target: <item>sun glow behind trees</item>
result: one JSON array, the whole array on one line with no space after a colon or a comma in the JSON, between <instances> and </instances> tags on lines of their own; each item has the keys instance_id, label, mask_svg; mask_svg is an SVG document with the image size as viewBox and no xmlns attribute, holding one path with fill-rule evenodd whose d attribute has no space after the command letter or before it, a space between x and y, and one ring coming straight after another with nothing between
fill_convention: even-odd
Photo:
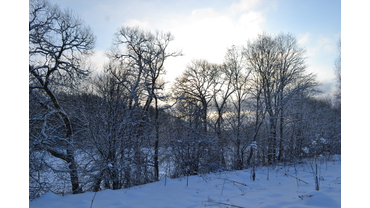
<instances>
[{"instance_id":1,"label":"sun glow behind trees","mask_svg":"<svg viewBox=\"0 0 370 208\"><path fill-rule=\"evenodd\" d=\"M294 162L306 157L315 157L321 154L328 157L334 154L340 154L340 111L329 101L312 98L317 86L316 77L307 71L306 53L294 36L288 33L273 35L261 33L255 38L245 39L246 44L228 45L221 57L212 53L205 55L213 57L211 62L200 57L187 63L186 68L172 85L165 85L161 78L168 60L182 58L182 52L169 47L174 41L174 36L170 33L126 26L118 27L112 41L112 47L106 52L109 60L101 69L100 74L89 74L89 69L84 61L91 54L95 37L82 23L75 27L59 30L58 26L65 27L79 17L61 13L56 19L52 9L41 1L30 1L29 91L30 95L30 124L30 197L36 197L48 191L61 194L124 188L160 180L160 165L171 164L172 168L165 174L173 178L225 170L252 168L261 165L270 165L279 162ZM202 53L194 52L196 56L204 56L203 49L211 50L219 46L216 39L208 38L211 34L202 34L199 26L200 33L194 33L198 38L195 42ZM213 20L227 21L210 9L193 13L195 19L202 19L213 28ZM62 192L54 182L45 182L45 175L49 172L55 172L65 184L71 183ZM230 6L229 15L250 9L250 5ZM47 158L52 156L61 159L61 164L49 164ZM318 137L325 139L325 144L316 145ZM45 59L45 65L37 65L39 59ZM224 36L234 38L227 31ZM49 16L52 23L44 22ZM39 14L40 9L45 9L45 13ZM66 178L65 173L70 173L70 179ZM171 87L169 92L164 90Z\"/></svg>"}]
</instances>

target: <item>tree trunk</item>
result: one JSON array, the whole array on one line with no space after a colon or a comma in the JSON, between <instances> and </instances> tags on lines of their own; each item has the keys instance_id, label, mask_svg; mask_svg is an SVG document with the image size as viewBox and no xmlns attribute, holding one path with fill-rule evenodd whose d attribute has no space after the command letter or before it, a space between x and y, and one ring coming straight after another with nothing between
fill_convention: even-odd
<instances>
[{"instance_id":1,"label":"tree trunk","mask_svg":"<svg viewBox=\"0 0 370 208\"><path fill-rule=\"evenodd\" d=\"M276 150L276 129L275 120L272 118L270 118L270 128L269 143L268 154L268 158L269 164L273 164L275 160Z\"/></svg>"},{"instance_id":2,"label":"tree trunk","mask_svg":"<svg viewBox=\"0 0 370 208\"><path fill-rule=\"evenodd\" d=\"M281 110L280 125L280 129L279 127L280 133L279 149L279 152L278 161L282 161L283 158L282 157L283 151L282 144L284 136L283 133L283 124L284 120L283 115L283 110Z\"/></svg>"},{"instance_id":3,"label":"tree trunk","mask_svg":"<svg viewBox=\"0 0 370 208\"><path fill-rule=\"evenodd\" d=\"M156 133L154 149L155 148L154 158L155 174L155 180L158 181L159 179L159 144L159 125L158 121L159 117L159 113L157 97L155 97L155 127Z\"/></svg>"},{"instance_id":4,"label":"tree trunk","mask_svg":"<svg viewBox=\"0 0 370 208\"><path fill-rule=\"evenodd\" d=\"M46 82L44 86L45 91L51 99L55 109L57 110L59 115L62 119L64 123L66 130L66 141L68 141L66 145L67 145L67 154L61 153L63 154L57 153L56 155L56 151L54 151L50 148L47 149L49 153L58 158L65 160L69 165L68 167L70 171L70 176L72 187L72 193L74 194L81 193L82 191L79 185L79 180L78 175L77 164L74 155L74 149L72 145L73 143L73 133L71 123L68 117L59 104L56 97L54 95L50 90L48 87L47 82ZM41 82L39 78L40 83L43 84L41 79Z\"/></svg>"},{"instance_id":5,"label":"tree trunk","mask_svg":"<svg viewBox=\"0 0 370 208\"><path fill-rule=\"evenodd\" d=\"M73 151L68 151L67 149L67 155L70 159L69 170L70 168L70 175L72 186L72 193L75 194L82 193L81 186L80 188L79 182L77 166L77 164L75 160Z\"/></svg>"},{"instance_id":6,"label":"tree trunk","mask_svg":"<svg viewBox=\"0 0 370 208\"><path fill-rule=\"evenodd\" d=\"M48 79L52 72L56 70L57 66L48 71L46 76L45 81L34 71L33 71L31 66L29 66L31 74L37 79L42 88L50 99L53 105L56 112L60 117L64 124L66 133L65 138L67 149L66 154L62 152L58 152L50 147L45 148L50 154L67 162L69 165L68 167L70 171L70 178L72 186L72 193L75 194L83 192L82 191L79 183L77 165L74 155L73 140L73 134L71 122L68 116L64 111L60 105L56 97L53 93L48 87L49 83ZM47 109L51 110L47 103L46 105ZM58 59L61 57L62 52L60 52Z\"/></svg>"}]
</instances>

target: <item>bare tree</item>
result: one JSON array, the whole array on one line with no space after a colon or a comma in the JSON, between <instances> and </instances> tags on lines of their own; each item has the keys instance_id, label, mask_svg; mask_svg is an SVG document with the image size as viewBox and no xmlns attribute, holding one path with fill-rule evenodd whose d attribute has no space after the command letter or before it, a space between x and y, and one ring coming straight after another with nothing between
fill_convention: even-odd
<instances>
[{"instance_id":1,"label":"bare tree","mask_svg":"<svg viewBox=\"0 0 370 208\"><path fill-rule=\"evenodd\" d=\"M224 127L223 129L224 123L224 114L226 111L227 105L230 97L234 91L233 84L233 79L234 71L229 69L231 68L226 63L219 65L214 65L214 66L218 72L218 76L216 76L213 87L213 99L214 99L213 103L216 110L217 115L214 127L218 141L218 148L216 152L215 156L219 157L219 166L225 168L226 168L226 161L225 161L227 146L228 145L225 134L223 136Z\"/></svg>"},{"instance_id":2,"label":"bare tree","mask_svg":"<svg viewBox=\"0 0 370 208\"><path fill-rule=\"evenodd\" d=\"M248 42L247 50L245 51L247 58L248 63L254 70L260 78L260 82L257 84L261 84L262 92L263 93L265 106L270 118L269 123L270 132L268 139L268 146L269 150L268 154L269 162L272 162L272 158L274 146L272 142L276 141L276 120L274 119L276 116L276 112L274 106L273 96L274 96L273 92L276 88L273 75L275 68L275 64L277 60L276 53L276 45L272 37L265 34L261 34L254 42Z\"/></svg>"},{"instance_id":3,"label":"bare tree","mask_svg":"<svg viewBox=\"0 0 370 208\"><path fill-rule=\"evenodd\" d=\"M209 109L214 97L214 83L218 74L216 69L218 68L204 60L193 60L188 66L185 72L180 77L176 78L173 88L173 91L178 102L175 107L178 109L178 118L184 119L184 124L186 124L184 141L182 141L177 145L184 148L174 148L175 151L179 152L175 154L183 158L178 158L180 161L177 169L182 170L187 174L197 174L202 168L209 169L209 162L205 162L207 155L211 153L210 145L212 145L213 141L210 136L209 127Z\"/></svg>"},{"instance_id":4,"label":"bare tree","mask_svg":"<svg viewBox=\"0 0 370 208\"><path fill-rule=\"evenodd\" d=\"M285 110L298 94L304 93L309 94L317 86L317 82L315 80L315 76L306 72L307 66L305 63L306 58L305 55L305 50L299 46L297 40L293 35L289 34L279 34L276 38L277 45L279 53L277 68L278 68L277 73L278 88L277 91L277 99L279 126L279 138L278 155L277 160L282 160L283 153L283 149L282 145L285 138L284 131L284 126Z\"/></svg>"},{"instance_id":5,"label":"bare tree","mask_svg":"<svg viewBox=\"0 0 370 208\"><path fill-rule=\"evenodd\" d=\"M257 141L257 137L261 127L264 122L265 118L266 110L265 112L262 96L262 88L260 82L260 78L256 73L252 73L251 83L250 90L250 97L251 103L249 107L251 108L251 114L254 115L254 120L252 142L248 147L249 147L249 155L246 162L247 162L247 166L252 165L253 175L254 173L253 179L254 181L255 177L255 164L252 159L254 154L254 150L258 148Z\"/></svg>"},{"instance_id":6,"label":"bare tree","mask_svg":"<svg viewBox=\"0 0 370 208\"><path fill-rule=\"evenodd\" d=\"M130 129L127 129L124 123L132 121L127 117L127 104L126 102L127 94L122 90L120 85L116 85L114 77L108 74L102 74L94 77L91 84L94 91L90 92L84 91L89 100L81 100L83 116L87 125L87 131L90 138L91 147L88 151L93 156L93 170L96 172L93 176L93 191L99 191L101 182L104 188L116 190L128 186L130 180L126 180L125 176L129 174L125 162L127 152L132 146L131 140L127 139Z\"/></svg>"},{"instance_id":7,"label":"bare tree","mask_svg":"<svg viewBox=\"0 0 370 208\"><path fill-rule=\"evenodd\" d=\"M206 134L208 127L207 119L207 115L211 101L213 100L214 95L212 90L214 89L213 86L215 81L218 74L217 69L205 60L194 60L188 66L186 70L181 77L176 79L175 87L174 88L179 97L183 97L184 99L193 100L194 103L200 107L201 116L202 122L202 126Z\"/></svg>"},{"instance_id":8,"label":"bare tree","mask_svg":"<svg viewBox=\"0 0 370 208\"><path fill-rule=\"evenodd\" d=\"M29 89L30 95L39 102L41 108L45 108L45 113L39 121L43 123L38 135L31 134L30 138L36 146L40 146L54 156L65 161L68 164L72 186L72 193L78 193L82 191L79 184L77 163L74 152L75 148L74 135L70 118L68 114L62 107L57 96L54 92L60 87L71 90L78 79L88 74L88 70L82 68L84 59L92 54L92 50L95 42L95 38L90 28L86 26L83 21L70 10L61 11L57 6L50 5L47 1L30 1L29 22ZM55 119L62 124L63 134L55 134L56 130L51 128L51 119ZM55 144L60 143L65 146L65 150L60 150Z\"/></svg>"},{"instance_id":9,"label":"bare tree","mask_svg":"<svg viewBox=\"0 0 370 208\"><path fill-rule=\"evenodd\" d=\"M249 92L250 71L247 67L245 57L243 52L242 47L232 46L227 52L225 56L225 62L227 65L227 73L229 77L230 75L233 93L230 95L231 105L231 109L230 113L233 114L230 118L229 121L233 129L233 135L230 139L234 148L233 153L234 151L234 168L240 171L243 167L244 159L244 151L242 142L247 142L242 139L242 128L246 120L247 120L246 115L245 103Z\"/></svg>"},{"instance_id":10,"label":"bare tree","mask_svg":"<svg viewBox=\"0 0 370 208\"><path fill-rule=\"evenodd\" d=\"M275 37L266 34L262 34L254 41L249 43L245 51L249 65L259 77L260 82L264 103L268 117L269 130L268 143L268 162L272 163L277 159L281 159L282 153L282 144L284 137L284 120L285 114L284 109L288 106L289 102L294 100L295 95L312 90L317 84L315 81L315 76L306 72L305 57L305 53L304 49L300 48L295 37L289 34L281 34ZM279 145L277 143L279 139Z\"/></svg>"},{"instance_id":11,"label":"bare tree","mask_svg":"<svg viewBox=\"0 0 370 208\"><path fill-rule=\"evenodd\" d=\"M158 160L159 148L159 111L163 110L159 106L160 101L167 97L163 95L164 89L164 82L160 82L161 75L165 74L164 64L166 59L170 57L174 57L183 55L178 51L172 52L168 52L168 44L175 39L170 33L157 32L154 34L148 31L140 30L139 28L121 27L116 34L116 37L114 43L115 47L109 54L113 62L121 62L122 64L121 70L125 71L127 79L122 80L117 76L117 82L130 90L129 103L129 108L141 106L142 112L147 115L142 115L142 119L149 117L148 113L152 104L153 99L155 112L154 119L154 127L155 131L154 144L154 156L153 158L155 170L155 180L159 180L159 164ZM117 72L110 70L111 73L115 74Z\"/></svg>"},{"instance_id":12,"label":"bare tree","mask_svg":"<svg viewBox=\"0 0 370 208\"><path fill-rule=\"evenodd\" d=\"M160 108L159 101L166 99L163 93L164 89L164 83L159 80L160 75L165 74L164 67L164 63L167 58L171 57L182 56L181 52L168 52L167 48L170 42L174 40L174 37L169 33L164 34L164 33L157 32L154 37L153 41L148 42L148 46L149 52L145 58L145 62L147 63L148 67L147 76L145 80L146 89L149 95L146 102L144 109L148 110L151 103L154 97L154 102L155 116L154 120L155 130L154 159L155 175L156 180L159 180L159 124L159 112L167 108L168 107Z\"/></svg>"}]
</instances>

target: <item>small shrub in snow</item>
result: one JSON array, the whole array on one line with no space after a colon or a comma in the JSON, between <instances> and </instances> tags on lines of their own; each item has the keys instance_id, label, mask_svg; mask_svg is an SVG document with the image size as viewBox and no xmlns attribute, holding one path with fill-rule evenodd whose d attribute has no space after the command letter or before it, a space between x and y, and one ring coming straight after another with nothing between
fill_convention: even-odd
<instances>
[{"instance_id":1,"label":"small shrub in snow","mask_svg":"<svg viewBox=\"0 0 370 208\"><path fill-rule=\"evenodd\" d=\"M306 194L307 195L299 195L298 197L303 200L306 198L309 198L313 196L314 195L310 195Z\"/></svg>"}]
</instances>

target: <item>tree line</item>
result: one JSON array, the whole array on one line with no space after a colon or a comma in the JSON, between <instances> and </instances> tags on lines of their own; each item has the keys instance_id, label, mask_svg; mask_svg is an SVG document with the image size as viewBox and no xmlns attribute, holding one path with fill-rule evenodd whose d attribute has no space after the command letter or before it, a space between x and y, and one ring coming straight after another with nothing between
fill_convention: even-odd
<instances>
[{"instance_id":1,"label":"tree line","mask_svg":"<svg viewBox=\"0 0 370 208\"><path fill-rule=\"evenodd\" d=\"M221 65L201 59L191 61L181 76L177 77L172 86L167 86L162 77L165 73L164 63L167 59L184 55L179 51L169 51L168 46L175 37L170 33L146 31L136 27L119 27L113 39L113 46L106 54L110 60L99 73L92 73L88 60L92 54L96 38L91 29L71 10L63 10L47 1L31 0L29 7L29 187L30 198L36 198L46 192L65 194L106 189L120 189L160 180L164 175L172 178L225 170L240 170L261 165L271 165L282 162L295 162L306 157L329 157L334 154L340 154L340 88L333 100L328 98L317 98L319 84L314 74L308 73L305 50L298 43L294 35L282 33L275 36L263 33L243 46L232 46L227 49ZM340 58L336 65L340 74Z\"/></svg>"}]
</instances>

